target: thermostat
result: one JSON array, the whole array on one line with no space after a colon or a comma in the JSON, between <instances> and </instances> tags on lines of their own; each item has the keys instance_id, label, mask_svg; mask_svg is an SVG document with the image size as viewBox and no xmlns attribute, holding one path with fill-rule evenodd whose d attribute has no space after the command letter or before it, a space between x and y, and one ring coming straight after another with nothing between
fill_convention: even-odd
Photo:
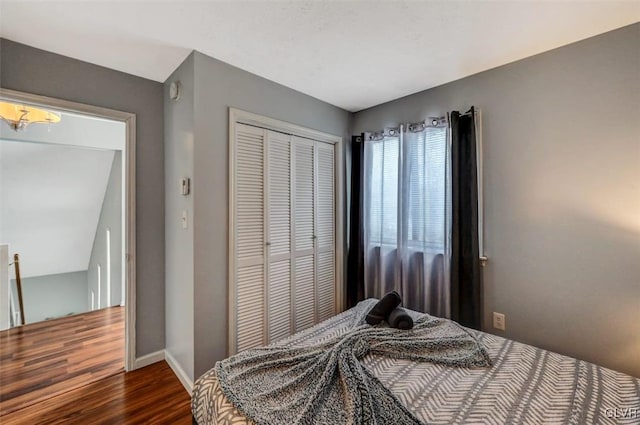
<instances>
[{"instance_id":1,"label":"thermostat","mask_svg":"<svg viewBox=\"0 0 640 425\"><path fill-rule=\"evenodd\" d=\"M186 196L190 194L190 178L186 177L181 179L180 185L181 195L182 195Z\"/></svg>"}]
</instances>

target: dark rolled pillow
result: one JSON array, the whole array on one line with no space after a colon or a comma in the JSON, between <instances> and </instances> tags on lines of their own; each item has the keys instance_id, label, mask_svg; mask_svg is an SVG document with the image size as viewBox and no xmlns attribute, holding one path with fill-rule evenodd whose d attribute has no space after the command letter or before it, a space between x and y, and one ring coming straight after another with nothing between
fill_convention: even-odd
<instances>
[{"instance_id":1,"label":"dark rolled pillow","mask_svg":"<svg viewBox=\"0 0 640 425\"><path fill-rule=\"evenodd\" d=\"M391 291L384 296L379 302L374 305L367 315L365 319L366 322L371 325L375 325L381 322L386 319L389 314L398 306L400 305L402 301L400 295L395 291Z\"/></svg>"},{"instance_id":2,"label":"dark rolled pillow","mask_svg":"<svg viewBox=\"0 0 640 425\"><path fill-rule=\"evenodd\" d=\"M387 321L391 327L403 330L408 330L413 328L413 319L405 309L401 307L397 307L388 315Z\"/></svg>"}]
</instances>

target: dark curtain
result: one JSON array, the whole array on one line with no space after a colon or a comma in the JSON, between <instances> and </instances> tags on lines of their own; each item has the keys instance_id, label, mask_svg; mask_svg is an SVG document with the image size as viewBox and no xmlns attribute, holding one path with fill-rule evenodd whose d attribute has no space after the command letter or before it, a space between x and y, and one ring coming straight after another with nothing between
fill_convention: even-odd
<instances>
[{"instance_id":1,"label":"dark curtain","mask_svg":"<svg viewBox=\"0 0 640 425\"><path fill-rule=\"evenodd\" d=\"M481 307L482 279L479 258L478 231L478 194L476 142L474 115L474 107L466 114L461 114L457 111L451 112L451 137L452 217L451 270L451 318L464 326L476 329L481 329Z\"/></svg>"},{"instance_id":2,"label":"dark curtain","mask_svg":"<svg viewBox=\"0 0 640 425\"><path fill-rule=\"evenodd\" d=\"M352 137L351 146L351 189L349 223L349 239L347 265L347 279L346 283L347 291L347 308L355 306L359 301L364 299L364 242L363 217L364 163L364 134Z\"/></svg>"}]
</instances>

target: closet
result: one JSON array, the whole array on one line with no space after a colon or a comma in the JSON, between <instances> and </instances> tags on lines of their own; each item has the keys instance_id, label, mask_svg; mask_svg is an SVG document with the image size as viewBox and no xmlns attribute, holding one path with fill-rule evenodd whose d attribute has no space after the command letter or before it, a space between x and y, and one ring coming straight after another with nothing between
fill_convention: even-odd
<instances>
[{"instance_id":1,"label":"closet","mask_svg":"<svg viewBox=\"0 0 640 425\"><path fill-rule=\"evenodd\" d=\"M336 225L337 197L336 142L317 140L290 131L284 132L230 120L232 128L230 142L230 211L229 354L278 341L334 315L338 309L337 251Z\"/></svg>"}]
</instances>

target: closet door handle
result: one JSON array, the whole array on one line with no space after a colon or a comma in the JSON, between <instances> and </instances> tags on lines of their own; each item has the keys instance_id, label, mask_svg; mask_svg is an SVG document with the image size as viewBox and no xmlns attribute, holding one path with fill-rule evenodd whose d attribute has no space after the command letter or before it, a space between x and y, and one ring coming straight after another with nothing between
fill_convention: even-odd
<instances>
[{"instance_id":1,"label":"closet door handle","mask_svg":"<svg viewBox=\"0 0 640 425\"><path fill-rule=\"evenodd\" d=\"M265 246L270 246L271 244L271 242L267 242L266 241Z\"/></svg>"},{"instance_id":2,"label":"closet door handle","mask_svg":"<svg viewBox=\"0 0 640 425\"><path fill-rule=\"evenodd\" d=\"M314 235L310 238L313 240L317 239L317 237L318 236Z\"/></svg>"}]
</instances>

